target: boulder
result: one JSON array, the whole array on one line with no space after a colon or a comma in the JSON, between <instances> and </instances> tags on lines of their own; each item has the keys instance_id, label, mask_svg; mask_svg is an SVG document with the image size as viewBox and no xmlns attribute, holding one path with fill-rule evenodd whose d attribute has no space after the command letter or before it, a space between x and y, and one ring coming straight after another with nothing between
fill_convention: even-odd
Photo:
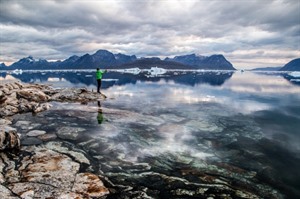
<instances>
[{"instance_id":1,"label":"boulder","mask_svg":"<svg viewBox=\"0 0 300 199\"><path fill-rule=\"evenodd\" d=\"M0 117L12 116L13 115L17 114L19 112L18 108L10 105L6 105L5 107L0 107Z\"/></svg>"},{"instance_id":2,"label":"boulder","mask_svg":"<svg viewBox=\"0 0 300 199\"><path fill-rule=\"evenodd\" d=\"M34 106L33 107L33 113L36 113L44 111L49 109L51 106L49 103L41 103L43 104L38 104Z\"/></svg>"},{"instance_id":3,"label":"boulder","mask_svg":"<svg viewBox=\"0 0 300 199\"><path fill-rule=\"evenodd\" d=\"M7 131L6 129L0 129L0 151L10 149L20 149L20 139L16 131L15 130L11 130Z\"/></svg>"},{"instance_id":4,"label":"boulder","mask_svg":"<svg viewBox=\"0 0 300 199\"><path fill-rule=\"evenodd\" d=\"M50 97L43 92L42 91L30 88L31 89L26 89L20 90L16 92L17 96L18 99L23 98L28 100L29 101L40 102L44 102L48 101Z\"/></svg>"}]
</instances>

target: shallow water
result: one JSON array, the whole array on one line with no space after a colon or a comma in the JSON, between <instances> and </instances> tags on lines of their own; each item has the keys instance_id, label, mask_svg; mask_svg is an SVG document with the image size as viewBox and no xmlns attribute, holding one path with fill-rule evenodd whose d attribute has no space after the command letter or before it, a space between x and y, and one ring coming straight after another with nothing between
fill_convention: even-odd
<instances>
[{"instance_id":1,"label":"shallow water","mask_svg":"<svg viewBox=\"0 0 300 199\"><path fill-rule=\"evenodd\" d=\"M47 133L57 135L57 139L67 141L85 150L98 166L98 172L108 177L113 183L135 187L139 190L147 188L147 194L161 198L180 197L184 198L201 196L199 188L211 188L212 195L220 190L225 194L230 194L235 198L243 198L242 195L252 194L260 198L300 198L300 144L300 87L295 80L297 77L290 78L288 74L268 74L245 72L202 72L172 71L162 75L152 76L148 73L134 74L111 72L105 74L102 91L109 97L105 100L86 104L52 103L53 107L48 111L36 115L24 114L15 117L14 125L25 135L30 129L45 129ZM50 84L54 87L85 87L91 90L96 90L92 71L77 71L75 72L33 72L17 75L1 74L2 80L19 79L24 82L33 82ZM21 121L30 121L27 125L17 125ZM38 140L30 140L27 144L38 143ZM242 194L232 190L243 190ZM207 186L212 185L214 189Z\"/></svg>"}]
</instances>

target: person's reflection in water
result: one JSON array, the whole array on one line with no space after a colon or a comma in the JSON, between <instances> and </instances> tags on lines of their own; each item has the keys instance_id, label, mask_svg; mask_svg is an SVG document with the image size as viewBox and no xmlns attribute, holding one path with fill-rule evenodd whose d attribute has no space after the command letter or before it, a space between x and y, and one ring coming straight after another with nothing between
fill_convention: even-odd
<instances>
[{"instance_id":1,"label":"person's reflection in water","mask_svg":"<svg viewBox=\"0 0 300 199\"><path fill-rule=\"evenodd\" d=\"M98 105L99 109L98 107L98 113L97 118L98 124L102 124L102 123L104 119L102 110L100 101L98 101Z\"/></svg>"}]
</instances>

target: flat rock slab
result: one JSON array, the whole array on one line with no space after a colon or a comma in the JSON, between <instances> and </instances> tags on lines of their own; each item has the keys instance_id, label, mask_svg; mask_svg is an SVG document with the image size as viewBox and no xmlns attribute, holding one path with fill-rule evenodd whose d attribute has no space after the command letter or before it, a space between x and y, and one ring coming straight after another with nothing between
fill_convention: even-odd
<instances>
[{"instance_id":1,"label":"flat rock slab","mask_svg":"<svg viewBox=\"0 0 300 199\"><path fill-rule=\"evenodd\" d=\"M58 129L56 133L59 138L66 139L75 140L79 137L81 133L85 131L86 129L78 127L71 127L65 126L67 127L62 127L59 129Z\"/></svg>"},{"instance_id":2,"label":"flat rock slab","mask_svg":"<svg viewBox=\"0 0 300 199\"><path fill-rule=\"evenodd\" d=\"M43 143L43 141L35 137L28 137L26 138L21 140L22 146L39 145Z\"/></svg>"},{"instance_id":3,"label":"flat rock slab","mask_svg":"<svg viewBox=\"0 0 300 199\"><path fill-rule=\"evenodd\" d=\"M7 183L0 185L0 198L98 198L109 194L109 190L104 185L99 176L88 172L80 173L80 163L75 160L73 156L79 154L74 154L66 155L50 149L43 145L38 146L25 146L20 149L24 152L19 156L15 156L13 159L4 153L0 153L0 173L3 179ZM22 164L16 164L15 161L22 162ZM57 144L52 143L53 146ZM62 145L58 143L57 146Z\"/></svg>"}]
</instances>

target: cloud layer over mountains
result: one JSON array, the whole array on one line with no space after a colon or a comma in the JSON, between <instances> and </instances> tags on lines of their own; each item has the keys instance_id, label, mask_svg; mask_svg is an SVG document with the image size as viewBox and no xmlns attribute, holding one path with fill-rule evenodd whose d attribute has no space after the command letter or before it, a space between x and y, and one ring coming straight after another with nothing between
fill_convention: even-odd
<instances>
[{"instance_id":1,"label":"cloud layer over mountains","mask_svg":"<svg viewBox=\"0 0 300 199\"><path fill-rule=\"evenodd\" d=\"M138 56L173 56L173 55L194 53L203 55L222 54L228 58L237 67L271 66L282 65L292 59L300 57L300 0L238 0L221 1L217 0L163 0L159 1L149 0L102 0L98 1L92 0L85 1L67 0L28 0L24 1L12 0L0 0L0 62L14 62L23 57L30 55L52 60L62 59L74 54L81 55L87 52L91 53L98 49L106 49L115 53L134 54Z\"/></svg>"}]
</instances>

